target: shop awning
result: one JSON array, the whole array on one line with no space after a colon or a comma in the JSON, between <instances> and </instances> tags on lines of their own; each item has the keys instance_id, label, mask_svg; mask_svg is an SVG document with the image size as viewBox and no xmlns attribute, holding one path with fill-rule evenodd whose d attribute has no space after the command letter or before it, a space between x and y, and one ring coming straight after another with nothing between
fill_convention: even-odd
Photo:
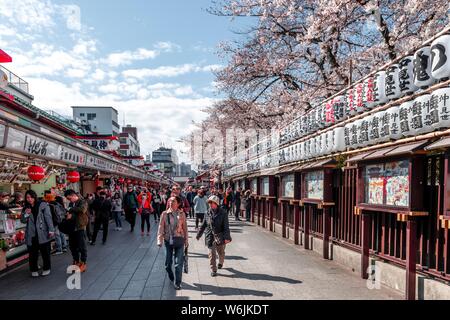
<instances>
[{"instance_id":1,"label":"shop awning","mask_svg":"<svg viewBox=\"0 0 450 320\"><path fill-rule=\"evenodd\" d=\"M363 159L370 154L375 152L372 149L371 151L367 151L356 155L346 160L346 162L354 162L359 161Z\"/></svg>"},{"instance_id":2,"label":"shop awning","mask_svg":"<svg viewBox=\"0 0 450 320\"><path fill-rule=\"evenodd\" d=\"M323 159L325 160L320 160L312 162L301 168L301 170L310 169L320 168L326 165L335 164L335 160L333 159Z\"/></svg>"},{"instance_id":3,"label":"shop awning","mask_svg":"<svg viewBox=\"0 0 450 320\"><path fill-rule=\"evenodd\" d=\"M450 147L450 136L446 136L448 137L444 137L437 141L433 143L432 143L424 148L426 150L433 150L437 149L446 148Z\"/></svg>"},{"instance_id":4,"label":"shop awning","mask_svg":"<svg viewBox=\"0 0 450 320\"><path fill-rule=\"evenodd\" d=\"M298 164L291 164L289 165L288 165L281 167L277 170L276 174L281 174L289 172L292 172L296 170L294 169L298 167Z\"/></svg>"},{"instance_id":5,"label":"shop awning","mask_svg":"<svg viewBox=\"0 0 450 320\"><path fill-rule=\"evenodd\" d=\"M392 150L385 153L385 156L393 156L405 154L409 154L413 153L418 150L423 149L423 146L428 143L428 140L421 140L423 141L418 141L416 142L398 146L394 147Z\"/></svg>"}]
</instances>

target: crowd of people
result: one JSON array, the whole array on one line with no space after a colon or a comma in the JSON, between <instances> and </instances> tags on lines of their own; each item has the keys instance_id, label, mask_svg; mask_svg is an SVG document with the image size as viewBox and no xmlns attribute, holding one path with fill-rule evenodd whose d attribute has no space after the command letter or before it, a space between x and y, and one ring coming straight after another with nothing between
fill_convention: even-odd
<instances>
[{"instance_id":1,"label":"crowd of people","mask_svg":"<svg viewBox=\"0 0 450 320\"><path fill-rule=\"evenodd\" d=\"M217 270L223 267L225 256L225 247L231 240L228 217L234 215L236 220L240 221L239 214L242 209L246 212L246 220L250 220L251 203L249 190L243 193L239 187L234 193L230 187L224 192L220 189L201 187L197 189L190 186L183 190L177 185L167 188L156 189L129 185L125 189L119 188L114 189L98 186L95 193L83 196L73 190L66 190L63 196L58 196L51 190L46 191L41 199L34 191L28 190L23 198L19 192L10 199L9 195L0 192L0 209L14 208L22 208L21 221L26 224L25 239L29 254L29 266L32 277L39 277L38 257L40 253L43 261L41 276L49 276L51 269L51 242L55 240L55 255L65 254L70 248L74 265L78 267L80 272L86 272L87 265L88 244L95 245L99 231L102 230L102 244L107 243L110 219L115 222L115 231L123 230L123 219L129 224L131 233L133 233L139 215L141 236L150 236L151 226L151 216L157 227L157 244L164 247L166 251L165 269L176 290L181 288L182 273L189 244L187 226L187 219L195 219L196 240L199 240L204 233L211 270L211 276L217 276Z\"/></svg>"}]
</instances>

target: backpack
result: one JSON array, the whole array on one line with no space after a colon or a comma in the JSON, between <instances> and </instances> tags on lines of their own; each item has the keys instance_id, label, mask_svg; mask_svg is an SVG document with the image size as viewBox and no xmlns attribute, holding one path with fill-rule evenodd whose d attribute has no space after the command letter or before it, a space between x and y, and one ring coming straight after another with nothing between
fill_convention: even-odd
<instances>
[{"instance_id":1,"label":"backpack","mask_svg":"<svg viewBox=\"0 0 450 320\"><path fill-rule=\"evenodd\" d=\"M49 205L52 217L52 221L55 228L57 226L61 223L62 219L62 218L59 211L60 211L57 205L53 204L50 203Z\"/></svg>"}]
</instances>

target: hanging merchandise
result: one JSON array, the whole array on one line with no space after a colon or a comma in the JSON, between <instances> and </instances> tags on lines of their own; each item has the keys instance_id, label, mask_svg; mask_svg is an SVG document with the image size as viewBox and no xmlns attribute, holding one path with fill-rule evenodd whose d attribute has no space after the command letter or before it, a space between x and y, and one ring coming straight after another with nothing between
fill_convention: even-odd
<instances>
[{"instance_id":1,"label":"hanging merchandise","mask_svg":"<svg viewBox=\"0 0 450 320\"><path fill-rule=\"evenodd\" d=\"M350 88L346 91L345 98L345 116L351 116L356 114L356 108L354 94L354 88Z\"/></svg>"},{"instance_id":2,"label":"hanging merchandise","mask_svg":"<svg viewBox=\"0 0 450 320\"><path fill-rule=\"evenodd\" d=\"M27 170L28 176L31 180L37 182L45 178L45 169L42 167L34 165L31 166L29 166Z\"/></svg>"},{"instance_id":3,"label":"hanging merchandise","mask_svg":"<svg viewBox=\"0 0 450 320\"><path fill-rule=\"evenodd\" d=\"M374 97L375 105L385 104L388 100L385 93L385 84L386 72L384 71L380 71L375 74L375 78L374 85L375 83L374 90Z\"/></svg>"},{"instance_id":4,"label":"hanging merchandise","mask_svg":"<svg viewBox=\"0 0 450 320\"><path fill-rule=\"evenodd\" d=\"M393 64L386 69L385 86L385 94L388 100L394 100L399 98L401 94L399 84L399 67L397 64Z\"/></svg>"},{"instance_id":5,"label":"hanging merchandise","mask_svg":"<svg viewBox=\"0 0 450 320\"><path fill-rule=\"evenodd\" d=\"M414 56L407 56L402 59L399 63L399 85L400 91L402 96L410 94L418 90L418 87L414 85L414 67L413 62Z\"/></svg>"},{"instance_id":6,"label":"hanging merchandise","mask_svg":"<svg viewBox=\"0 0 450 320\"><path fill-rule=\"evenodd\" d=\"M435 82L431 75L431 54L430 47L426 46L416 51L414 55L414 84L418 87L425 88L431 85Z\"/></svg>"},{"instance_id":7,"label":"hanging merchandise","mask_svg":"<svg viewBox=\"0 0 450 320\"><path fill-rule=\"evenodd\" d=\"M445 35L441 36L432 42L431 47L431 74L433 78L438 80L450 78L450 34Z\"/></svg>"},{"instance_id":8,"label":"hanging merchandise","mask_svg":"<svg viewBox=\"0 0 450 320\"><path fill-rule=\"evenodd\" d=\"M345 128L343 127L339 127L332 130L331 136L333 141L332 144L332 152L340 152L345 150L346 146L344 135Z\"/></svg>"},{"instance_id":9,"label":"hanging merchandise","mask_svg":"<svg viewBox=\"0 0 450 320\"><path fill-rule=\"evenodd\" d=\"M450 87L443 87L445 88L438 89L432 92L430 99L430 111L429 115L432 125L435 129L440 128L450 128Z\"/></svg>"},{"instance_id":10,"label":"hanging merchandise","mask_svg":"<svg viewBox=\"0 0 450 320\"><path fill-rule=\"evenodd\" d=\"M374 89L375 85L374 81L374 77L371 76L364 80L364 87L363 91L364 95L363 99L366 106L366 107L370 109L374 107L375 105Z\"/></svg>"},{"instance_id":11,"label":"hanging merchandise","mask_svg":"<svg viewBox=\"0 0 450 320\"><path fill-rule=\"evenodd\" d=\"M429 104L431 96L430 94L426 94L418 97L414 100L410 116L410 125L415 135L423 134L429 132L433 131L434 128L432 127L429 115Z\"/></svg>"},{"instance_id":12,"label":"hanging merchandise","mask_svg":"<svg viewBox=\"0 0 450 320\"><path fill-rule=\"evenodd\" d=\"M414 101L409 101L402 103L399 107L398 111L399 119L400 133L404 136L410 136L414 135L414 131L411 127L411 122L410 122L412 118L411 116L412 112L412 106ZM392 127L391 129L391 135L392 133Z\"/></svg>"},{"instance_id":13,"label":"hanging merchandise","mask_svg":"<svg viewBox=\"0 0 450 320\"><path fill-rule=\"evenodd\" d=\"M355 92L354 95L356 110L357 113L361 113L367 110L367 108L366 104L364 100L364 83L360 82L361 83L357 83L354 88Z\"/></svg>"}]
</instances>

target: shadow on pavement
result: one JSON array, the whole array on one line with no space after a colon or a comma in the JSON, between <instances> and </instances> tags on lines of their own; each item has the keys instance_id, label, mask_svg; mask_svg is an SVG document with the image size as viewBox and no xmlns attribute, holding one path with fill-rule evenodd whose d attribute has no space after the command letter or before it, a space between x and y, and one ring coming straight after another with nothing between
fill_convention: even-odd
<instances>
[{"instance_id":1,"label":"shadow on pavement","mask_svg":"<svg viewBox=\"0 0 450 320\"><path fill-rule=\"evenodd\" d=\"M254 290L250 289L238 288L226 287L222 287L198 283L194 283L193 286L182 283L182 290L194 290L201 291L203 295L207 296L210 295L225 296L246 295L262 297L272 297L273 295L272 293L265 291Z\"/></svg>"},{"instance_id":2,"label":"shadow on pavement","mask_svg":"<svg viewBox=\"0 0 450 320\"><path fill-rule=\"evenodd\" d=\"M189 252L189 258L204 258L208 259L208 254L205 254L193 252ZM240 256L232 256L234 255L228 256L227 254L226 259L227 260L248 260L247 258Z\"/></svg>"},{"instance_id":3,"label":"shadow on pavement","mask_svg":"<svg viewBox=\"0 0 450 320\"><path fill-rule=\"evenodd\" d=\"M267 274L247 273L242 272L237 270L233 268L224 268L222 269L227 270L234 274L231 275L221 274L222 277L239 278L243 278L251 280L261 280L268 281L281 282L285 282L291 284L299 284L303 281L288 278L279 276L272 276Z\"/></svg>"}]
</instances>

